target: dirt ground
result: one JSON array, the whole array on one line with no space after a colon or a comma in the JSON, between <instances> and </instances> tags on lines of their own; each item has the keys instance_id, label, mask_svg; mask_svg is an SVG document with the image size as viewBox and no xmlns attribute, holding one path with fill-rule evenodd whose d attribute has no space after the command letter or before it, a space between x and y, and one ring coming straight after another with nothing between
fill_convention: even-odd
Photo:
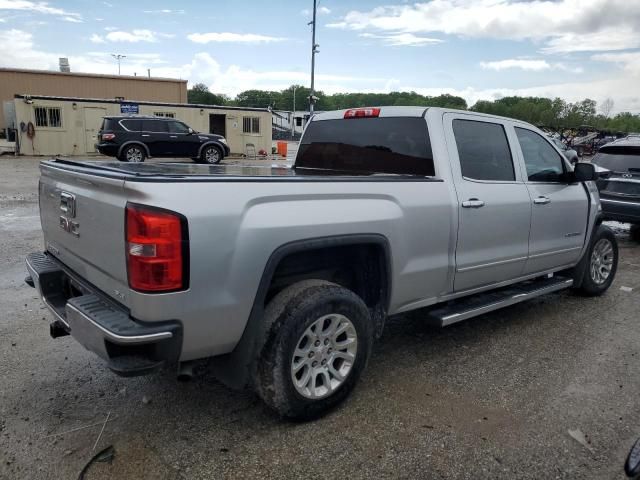
<instances>
[{"instance_id":1,"label":"dirt ground","mask_svg":"<svg viewBox=\"0 0 640 480\"><path fill-rule=\"evenodd\" d=\"M305 424L286 423L273 416L253 394L230 391L206 373L187 383L178 383L170 372L147 377L123 379L106 370L98 359L68 337L52 340L48 332L49 315L33 290L25 285L24 255L42 249L37 200L38 159L2 157L0 161L0 454L0 479L73 479L96 452L112 444L115 452L112 461L92 465L87 479L424 478L620 479L627 451L640 433L640 247L619 227L620 263L616 280L606 296L584 299L567 292L552 294L437 331L424 325L424 311L391 319L358 388L343 406L319 421ZM568 433L584 437L584 445Z\"/></svg>"}]
</instances>

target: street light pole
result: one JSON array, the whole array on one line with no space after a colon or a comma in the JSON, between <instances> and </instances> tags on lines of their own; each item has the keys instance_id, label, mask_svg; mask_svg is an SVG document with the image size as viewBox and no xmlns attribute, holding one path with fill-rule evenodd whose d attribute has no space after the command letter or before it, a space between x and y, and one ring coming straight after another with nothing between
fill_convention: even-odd
<instances>
[{"instance_id":1,"label":"street light pole","mask_svg":"<svg viewBox=\"0 0 640 480\"><path fill-rule=\"evenodd\" d=\"M122 58L126 58L126 55L116 54L111 54L111 56L115 58L117 60L118 66L118 75L122 74L121 73L121 60Z\"/></svg>"},{"instance_id":2,"label":"street light pole","mask_svg":"<svg viewBox=\"0 0 640 480\"><path fill-rule=\"evenodd\" d=\"M316 42L315 38L316 34L316 18L317 0L313 0L313 18L311 23L312 25L312 40L311 73L311 81L309 101L310 101L310 115L313 115L314 111L315 96L314 95L314 82L315 60L315 54L320 52L316 48L320 46Z\"/></svg>"}]
</instances>

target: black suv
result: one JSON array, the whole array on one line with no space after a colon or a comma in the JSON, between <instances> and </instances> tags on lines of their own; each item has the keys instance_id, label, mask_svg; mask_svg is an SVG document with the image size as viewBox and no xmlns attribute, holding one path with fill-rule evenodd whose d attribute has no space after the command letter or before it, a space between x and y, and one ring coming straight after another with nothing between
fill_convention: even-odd
<instances>
[{"instance_id":1,"label":"black suv","mask_svg":"<svg viewBox=\"0 0 640 480\"><path fill-rule=\"evenodd\" d=\"M188 157L198 162L216 164L231 152L223 136L212 134L204 134L195 131L184 123L176 119L151 116L106 116L103 120L98 136L97 150L104 155L115 157L122 161L133 162L142 162L148 157Z\"/></svg>"},{"instance_id":2,"label":"black suv","mask_svg":"<svg viewBox=\"0 0 640 480\"><path fill-rule=\"evenodd\" d=\"M597 183L600 194L600 198L605 218L640 225L640 139L629 135L629 137L617 140L601 147L591 162L599 167L599 179Z\"/></svg>"}]
</instances>

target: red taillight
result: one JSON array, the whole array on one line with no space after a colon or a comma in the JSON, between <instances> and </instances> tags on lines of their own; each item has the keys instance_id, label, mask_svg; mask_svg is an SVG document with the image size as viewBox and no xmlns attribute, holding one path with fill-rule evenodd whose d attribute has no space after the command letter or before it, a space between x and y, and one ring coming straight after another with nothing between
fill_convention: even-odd
<instances>
[{"instance_id":1,"label":"red taillight","mask_svg":"<svg viewBox=\"0 0 640 480\"><path fill-rule=\"evenodd\" d=\"M102 140L114 140L116 136L115 134L111 133L105 133L101 135Z\"/></svg>"},{"instance_id":2,"label":"red taillight","mask_svg":"<svg viewBox=\"0 0 640 480\"><path fill-rule=\"evenodd\" d=\"M128 204L126 210L126 248L129 286L135 290L145 292L161 292L181 290L187 288L188 276L186 269L188 262L188 251L187 226L186 219L177 213L143 206Z\"/></svg>"},{"instance_id":3,"label":"red taillight","mask_svg":"<svg viewBox=\"0 0 640 480\"><path fill-rule=\"evenodd\" d=\"M344 115L344 119L353 118L379 117L380 112L380 108L359 108L357 109L350 109L345 111Z\"/></svg>"}]
</instances>

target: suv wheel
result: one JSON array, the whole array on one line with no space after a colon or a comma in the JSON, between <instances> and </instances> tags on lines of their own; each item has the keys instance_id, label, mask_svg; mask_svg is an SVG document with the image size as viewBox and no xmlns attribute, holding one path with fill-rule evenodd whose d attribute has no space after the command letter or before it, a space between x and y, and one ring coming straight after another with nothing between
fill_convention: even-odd
<instances>
[{"instance_id":1,"label":"suv wheel","mask_svg":"<svg viewBox=\"0 0 640 480\"><path fill-rule=\"evenodd\" d=\"M344 400L355 386L369 359L373 341L373 335L369 310L360 297L351 291L336 284L319 280L306 280L292 285L276 295L266 308L265 316L266 338L258 359L256 385L258 393L267 404L283 417L298 420L305 420L317 418Z\"/></svg>"},{"instance_id":2,"label":"suv wheel","mask_svg":"<svg viewBox=\"0 0 640 480\"><path fill-rule=\"evenodd\" d=\"M144 162L146 156L143 148L139 145L130 145L123 150L120 160L132 163L137 163Z\"/></svg>"},{"instance_id":3,"label":"suv wheel","mask_svg":"<svg viewBox=\"0 0 640 480\"><path fill-rule=\"evenodd\" d=\"M218 164L222 159L222 152L218 147L214 146L209 146L204 148L201 158L204 163L213 164Z\"/></svg>"},{"instance_id":4,"label":"suv wheel","mask_svg":"<svg viewBox=\"0 0 640 480\"><path fill-rule=\"evenodd\" d=\"M587 262L581 287L579 288L579 292L589 296L598 296L603 294L610 286L616 274L618 261L618 248L616 239L612 230L605 226L600 225L597 229L591 242L589 249L586 253L583 261Z\"/></svg>"}]
</instances>

